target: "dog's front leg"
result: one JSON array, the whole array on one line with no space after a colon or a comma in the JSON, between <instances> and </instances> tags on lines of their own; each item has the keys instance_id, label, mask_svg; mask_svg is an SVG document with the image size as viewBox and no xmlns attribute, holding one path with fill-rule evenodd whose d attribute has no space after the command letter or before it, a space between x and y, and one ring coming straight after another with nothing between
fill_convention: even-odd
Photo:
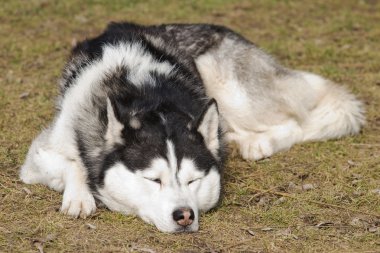
<instances>
[{"instance_id":1,"label":"dog's front leg","mask_svg":"<svg viewBox=\"0 0 380 253\"><path fill-rule=\"evenodd\" d=\"M70 159L54 150L35 147L29 151L27 160L22 167L20 176L23 181L30 184L39 183L46 185L55 190L60 192L64 191L63 198L63 202L61 208L61 212L75 217L79 216L85 218L96 210L95 201L87 183L87 175L86 170L80 161Z\"/></svg>"},{"instance_id":2,"label":"dog's front leg","mask_svg":"<svg viewBox=\"0 0 380 253\"><path fill-rule=\"evenodd\" d=\"M85 218L91 214L95 212L96 208L95 200L91 192L87 183L87 174L85 173L85 169L81 164L76 161L70 161L70 167L65 170L64 175L65 186L62 203L61 210L62 213L75 217Z\"/></svg>"}]
</instances>

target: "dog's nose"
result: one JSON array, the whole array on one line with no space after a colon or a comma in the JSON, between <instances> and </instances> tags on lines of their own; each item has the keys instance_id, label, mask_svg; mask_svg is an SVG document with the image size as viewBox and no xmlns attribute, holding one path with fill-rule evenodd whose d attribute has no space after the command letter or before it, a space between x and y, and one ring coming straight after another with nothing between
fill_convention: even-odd
<instances>
[{"instance_id":1,"label":"dog's nose","mask_svg":"<svg viewBox=\"0 0 380 253\"><path fill-rule=\"evenodd\" d=\"M194 219L194 211L190 208L180 208L176 210L175 210L172 215L173 215L173 218L177 223L178 224L185 227L192 224Z\"/></svg>"}]
</instances>

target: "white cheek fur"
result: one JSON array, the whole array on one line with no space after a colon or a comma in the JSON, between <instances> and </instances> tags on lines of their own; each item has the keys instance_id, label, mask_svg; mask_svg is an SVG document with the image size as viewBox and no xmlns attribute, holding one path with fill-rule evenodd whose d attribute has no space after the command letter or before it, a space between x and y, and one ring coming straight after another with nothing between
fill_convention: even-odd
<instances>
[{"instance_id":1,"label":"white cheek fur","mask_svg":"<svg viewBox=\"0 0 380 253\"><path fill-rule=\"evenodd\" d=\"M188 186L191 191L195 193L196 192L198 191L201 184L201 182L203 179L204 178L200 179L199 179L191 183L192 184L187 183Z\"/></svg>"},{"instance_id":2,"label":"white cheek fur","mask_svg":"<svg viewBox=\"0 0 380 253\"><path fill-rule=\"evenodd\" d=\"M220 185L220 176L216 169L211 169L207 176L202 179L199 183L199 184L195 193L198 206L199 211L206 211L214 207L217 203L219 199L221 186Z\"/></svg>"}]
</instances>

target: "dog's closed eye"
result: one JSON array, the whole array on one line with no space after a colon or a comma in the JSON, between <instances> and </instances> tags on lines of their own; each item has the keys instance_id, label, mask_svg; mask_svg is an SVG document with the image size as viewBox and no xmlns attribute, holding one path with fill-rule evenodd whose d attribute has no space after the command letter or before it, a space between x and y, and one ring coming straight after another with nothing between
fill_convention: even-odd
<instances>
[{"instance_id":1,"label":"dog's closed eye","mask_svg":"<svg viewBox=\"0 0 380 253\"><path fill-rule=\"evenodd\" d=\"M198 178L188 181L188 185L189 185L195 182L200 180L202 178Z\"/></svg>"},{"instance_id":2,"label":"dog's closed eye","mask_svg":"<svg viewBox=\"0 0 380 253\"><path fill-rule=\"evenodd\" d=\"M146 179L150 181L154 182L158 184L161 184L161 179L157 178L149 178L143 177Z\"/></svg>"}]
</instances>

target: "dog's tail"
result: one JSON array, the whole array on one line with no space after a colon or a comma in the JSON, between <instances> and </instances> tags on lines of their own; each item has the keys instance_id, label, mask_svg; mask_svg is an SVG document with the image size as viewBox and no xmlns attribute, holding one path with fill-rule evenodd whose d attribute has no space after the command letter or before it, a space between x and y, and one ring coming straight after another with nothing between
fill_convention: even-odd
<instances>
[{"instance_id":1,"label":"dog's tail","mask_svg":"<svg viewBox=\"0 0 380 253\"><path fill-rule=\"evenodd\" d=\"M324 140L328 139L339 138L346 135L350 135L358 133L365 122L364 109L362 102L357 99L354 95L347 91L344 87L336 85L330 81L324 79L317 76L320 87L323 91L321 96L316 106L312 109L303 125L304 133L304 141L315 140ZM314 75L314 81L317 80Z\"/></svg>"}]
</instances>

